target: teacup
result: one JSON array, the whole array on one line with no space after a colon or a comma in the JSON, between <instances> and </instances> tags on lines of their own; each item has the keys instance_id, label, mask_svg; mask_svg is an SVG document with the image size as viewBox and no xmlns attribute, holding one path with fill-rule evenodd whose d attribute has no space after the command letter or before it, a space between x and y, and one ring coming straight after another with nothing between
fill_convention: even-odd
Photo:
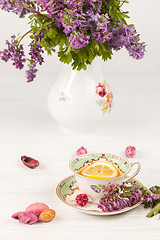
<instances>
[{"instance_id":1,"label":"teacup","mask_svg":"<svg viewBox=\"0 0 160 240\"><path fill-rule=\"evenodd\" d=\"M131 179L136 176L139 172L141 168L141 166L139 162L130 163L129 161L123 158L114 155L108 154L101 154L97 153L99 154L87 154L81 155L77 157L72 160L71 161L69 165L71 170L74 172L79 188L81 192L87 194L90 199L90 201L98 201L104 194L103 189L105 185L106 187L109 183L114 184L121 184ZM104 178L88 177L81 174L81 169L88 165L98 162L99 161L104 161L116 167L116 168L121 174L115 177L111 178ZM128 174L131 170L133 165L134 165L137 164L138 166L136 171L130 176L128 176Z\"/></svg>"}]
</instances>

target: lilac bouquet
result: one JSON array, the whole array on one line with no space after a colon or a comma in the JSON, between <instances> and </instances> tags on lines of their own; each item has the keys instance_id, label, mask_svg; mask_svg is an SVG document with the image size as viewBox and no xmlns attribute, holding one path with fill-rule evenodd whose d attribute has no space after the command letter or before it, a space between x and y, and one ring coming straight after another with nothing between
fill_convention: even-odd
<instances>
[{"instance_id":1,"label":"lilac bouquet","mask_svg":"<svg viewBox=\"0 0 160 240\"><path fill-rule=\"evenodd\" d=\"M140 186L135 182L127 182L120 185L110 184L106 185L108 186L104 186L102 185L101 187L104 193L104 195L100 200L98 206L103 212L110 212L115 211L126 208L127 207L131 207L135 205L140 202L143 203L145 208L147 208L151 207L152 209L147 215L147 217L152 217L160 213L160 187L156 185L150 188L149 189L144 186Z\"/></svg>"},{"instance_id":2,"label":"lilac bouquet","mask_svg":"<svg viewBox=\"0 0 160 240\"><path fill-rule=\"evenodd\" d=\"M25 62L28 62L29 69L26 72L26 76L29 83L36 77L37 65L41 65L44 61L43 54L45 50L49 54L51 54L57 50L57 54L60 60L61 61L68 64L71 63L72 68L79 70L83 69L86 70L88 64L91 64L95 57L99 56L105 61L111 58L114 50L118 52L121 48L125 47L129 53L129 55L136 59L140 59L143 58L145 51L145 43L140 41L139 37L133 25L128 25L126 21L129 13L122 10L123 4L128 3L128 0L0 0L0 9L9 12L15 13L21 18L28 16L29 20L30 29L21 36L11 36L11 41L6 41L7 48L0 52L0 58L6 62L10 60L17 69L23 69ZM23 38L28 35L30 35L31 41L28 48L30 58L25 57L24 49L22 43Z\"/></svg>"}]
</instances>

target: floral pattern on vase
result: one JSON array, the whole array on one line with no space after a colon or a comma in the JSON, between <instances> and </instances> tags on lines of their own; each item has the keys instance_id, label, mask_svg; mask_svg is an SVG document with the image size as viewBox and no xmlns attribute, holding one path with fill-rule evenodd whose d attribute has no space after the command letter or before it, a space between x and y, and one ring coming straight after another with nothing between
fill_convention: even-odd
<instances>
[{"instance_id":1,"label":"floral pattern on vase","mask_svg":"<svg viewBox=\"0 0 160 240\"><path fill-rule=\"evenodd\" d=\"M108 114L103 115L102 113L109 112L111 107L112 97L110 88L104 80L105 78L103 72L101 69L101 62L97 58L92 65L88 66L87 70L78 71L76 70L72 70L70 66L63 66L59 74L50 91L48 98L48 107L49 111L56 122L64 129L79 133L90 133L96 131L106 119ZM98 106L97 101L100 101L101 99L103 103L99 102L100 107Z\"/></svg>"},{"instance_id":2,"label":"floral pattern on vase","mask_svg":"<svg viewBox=\"0 0 160 240\"><path fill-rule=\"evenodd\" d=\"M63 91L60 96L60 100L59 98L60 101L69 102L70 99Z\"/></svg>"},{"instance_id":3,"label":"floral pattern on vase","mask_svg":"<svg viewBox=\"0 0 160 240\"><path fill-rule=\"evenodd\" d=\"M101 99L96 101L96 102L99 106L100 108L101 106L101 109L104 115L106 112L110 112L112 108L113 100L113 95L111 91L110 87L106 82L106 80L104 80L103 84L99 83L98 84L96 87L96 93L100 96L98 97L103 98Z\"/></svg>"}]
</instances>

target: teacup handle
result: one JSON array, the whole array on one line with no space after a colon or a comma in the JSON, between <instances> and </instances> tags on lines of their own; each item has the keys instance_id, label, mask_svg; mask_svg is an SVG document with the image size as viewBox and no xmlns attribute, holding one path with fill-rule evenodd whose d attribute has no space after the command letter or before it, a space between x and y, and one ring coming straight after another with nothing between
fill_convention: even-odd
<instances>
[{"instance_id":1,"label":"teacup handle","mask_svg":"<svg viewBox=\"0 0 160 240\"><path fill-rule=\"evenodd\" d=\"M130 176L129 176L123 181L125 182L131 179L136 176L139 172L141 168L141 166L140 162L133 162L135 163L131 163L131 169L136 163L138 165L137 170L134 172L136 173L134 173Z\"/></svg>"}]
</instances>

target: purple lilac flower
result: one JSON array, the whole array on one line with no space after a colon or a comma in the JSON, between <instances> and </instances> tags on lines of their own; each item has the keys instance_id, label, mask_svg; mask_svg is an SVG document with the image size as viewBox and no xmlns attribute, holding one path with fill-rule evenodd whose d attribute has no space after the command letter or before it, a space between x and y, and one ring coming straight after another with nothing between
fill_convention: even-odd
<instances>
[{"instance_id":1,"label":"purple lilac flower","mask_svg":"<svg viewBox=\"0 0 160 240\"><path fill-rule=\"evenodd\" d=\"M94 15L91 17L92 21L94 21L96 25L96 29L92 31L92 38L96 39L99 43L105 43L103 42L108 41L110 40L112 36L112 32L109 32L108 29L107 25L109 22L109 18L108 14L105 14L105 18L103 15L103 18L100 14L96 13L98 14Z\"/></svg>"},{"instance_id":2,"label":"purple lilac flower","mask_svg":"<svg viewBox=\"0 0 160 240\"><path fill-rule=\"evenodd\" d=\"M123 209L126 207L130 207L134 205L143 200L142 196L142 192L140 190L138 186L135 186L133 190L129 193L129 195L124 197L123 194L122 194L125 188L129 186L128 185L123 183L124 184L119 185L109 184L104 188L105 193L103 198L100 199L98 206L103 212L113 211Z\"/></svg>"},{"instance_id":3,"label":"purple lilac flower","mask_svg":"<svg viewBox=\"0 0 160 240\"><path fill-rule=\"evenodd\" d=\"M66 0L64 3L60 0L51 0L53 1L45 0L36 0L37 4L40 6L42 10L47 12L49 18L55 20L58 27L63 29L63 31L66 35L69 40L71 46L78 49L86 46L89 42L90 36L85 31L91 31L91 38L96 39L99 43L103 43L111 39L112 33L108 31L108 27L109 19L108 15L106 13L102 18L100 9L102 5L102 1L92 0L83 1L81 0ZM80 32L78 35L74 34Z\"/></svg>"},{"instance_id":4,"label":"purple lilac flower","mask_svg":"<svg viewBox=\"0 0 160 240\"><path fill-rule=\"evenodd\" d=\"M17 1L11 0L0 0L0 9L8 12L12 12L18 15L20 16L18 17L23 17L28 13L30 13L30 11L23 7L18 4L19 3L23 5L24 5L24 4L33 9L35 9L35 7L33 3L33 1L25 0L15 0Z\"/></svg>"},{"instance_id":5,"label":"purple lilac flower","mask_svg":"<svg viewBox=\"0 0 160 240\"><path fill-rule=\"evenodd\" d=\"M153 186L150 188L151 192L155 193L156 191L159 187L156 185L154 186Z\"/></svg>"},{"instance_id":6,"label":"purple lilac flower","mask_svg":"<svg viewBox=\"0 0 160 240\"><path fill-rule=\"evenodd\" d=\"M61 25L64 29L63 32L67 35L76 31L76 30L79 26L80 25L80 21L76 19L76 21L73 17L73 15L66 13L65 15L64 13L63 20L61 23ZM64 17L67 16L67 18Z\"/></svg>"},{"instance_id":7,"label":"purple lilac flower","mask_svg":"<svg viewBox=\"0 0 160 240\"><path fill-rule=\"evenodd\" d=\"M113 26L112 31L112 37L110 41L109 42L109 46L110 48L115 50L119 50L123 47L125 47L128 51L130 56L131 56L136 59L140 59L143 58L145 51L145 44L144 42L140 43L138 42L139 40L139 36L136 32L134 27L129 26L125 24L120 25L118 22L119 27L115 28Z\"/></svg>"},{"instance_id":8,"label":"purple lilac flower","mask_svg":"<svg viewBox=\"0 0 160 240\"><path fill-rule=\"evenodd\" d=\"M36 76L36 72L38 71L36 67L38 65L36 64L42 65L43 61L44 63L44 57L43 59L42 55L44 52L42 48L39 43L38 43L33 40L29 45L30 49L29 55L31 56L29 67L29 70L26 71L26 76L28 80L27 82L29 82L33 81L33 80ZM43 32L41 35L42 36L43 36ZM40 34L38 37L39 38L40 38Z\"/></svg>"},{"instance_id":9,"label":"purple lilac flower","mask_svg":"<svg viewBox=\"0 0 160 240\"><path fill-rule=\"evenodd\" d=\"M64 9L64 5L62 0L35 0L39 6L40 6L42 10L47 12L48 13L48 17L54 20L56 15L62 11Z\"/></svg>"},{"instance_id":10,"label":"purple lilac flower","mask_svg":"<svg viewBox=\"0 0 160 240\"><path fill-rule=\"evenodd\" d=\"M29 69L29 70L26 71L27 82L32 82L36 76L36 72L38 71L35 67L37 66L34 64L32 64Z\"/></svg>"},{"instance_id":11,"label":"purple lilac flower","mask_svg":"<svg viewBox=\"0 0 160 240\"><path fill-rule=\"evenodd\" d=\"M145 52L145 48L146 44L143 42L141 43L139 43L131 45L128 47L126 47L127 51L128 49L129 55L138 60L143 58Z\"/></svg>"},{"instance_id":12,"label":"purple lilac flower","mask_svg":"<svg viewBox=\"0 0 160 240\"><path fill-rule=\"evenodd\" d=\"M140 59L143 58L145 51L145 42L139 43L139 36L136 32L134 27L129 26L125 24L120 25L120 23L116 20L115 20L117 27L111 27L110 19L107 13L103 15L102 0L39 0L0 0L0 9L8 12L12 12L19 15L19 17L24 17L25 15L33 10L40 14L41 11L45 12L47 17L53 20L60 30L63 31L72 48L79 49L85 47L89 44L92 39L95 39L100 44L108 42L110 48L117 51L124 47L128 50L130 56L136 59ZM20 46L13 35L11 43L7 40L7 49L0 52L0 58L6 62L11 59L15 68L22 69L26 60L24 56L23 45ZM29 45L30 49L29 54L31 58L29 61L29 70L27 70L27 76L28 82L33 81L36 75L37 69L37 64L42 64L44 60L42 56L43 52L42 48L39 43L43 37L43 32L42 32L36 36L36 40ZM30 8L28 10L24 7ZM109 195L112 195L111 191ZM35 34L33 34L34 38Z\"/></svg>"},{"instance_id":13,"label":"purple lilac flower","mask_svg":"<svg viewBox=\"0 0 160 240\"><path fill-rule=\"evenodd\" d=\"M75 33L69 36L71 37L68 37L69 41L69 44L74 48L79 49L83 47L86 47L88 45L90 37L87 35L86 35L79 33Z\"/></svg>"},{"instance_id":14,"label":"purple lilac flower","mask_svg":"<svg viewBox=\"0 0 160 240\"><path fill-rule=\"evenodd\" d=\"M93 10L96 11L100 12L100 9L102 5L102 0L86 0L86 4L91 7L92 7Z\"/></svg>"},{"instance_id":15,"label":"purple lilac flower","mask_svg":"<svg viewBox=\"0 0 160 240\"><path fill-rule=\"evenodd\" d=\"M6 49L3 50L5 51L0 51L0 57L3 61L8 62L8 61L11 57L11 53ZM7 41L6 42L7 44Z\"/></svg>"},{"instance_id":16,"label":"purple lilac flower","mask_svg":"<svg viewBox=\"0 0 160 240\"><path fill-rule=\"evenodd\" d=\"M90 39L95 39L101 44L107 41L109 42L109 47L115 50L119 50L125 46L129 53L129 55L136 59L140 59L144 56L145 48L145 44L138 42L139 35L136 35L135 28L124 24L120 26L119 22L117 28L114 27L110 28L110 21L109 17L107 13L105 15L101 13L102 0L88 0L84 1L80 0L67 0L64 2L61 0L35 0L42 10L47 12L48 17L54 20L58 27L61 28L66 35L69 40L69 44L73 47L77 49L84 47L88 44ZM80 33L77 35L78 31Z\"/></svg>"},{"instance_id":17,"label":"purple lilac flower","mask_svg":"<svg viewBox=\"0 0 160 240\"><path fill-rule=\"evenodd\" d=\"M7 46L7 50L6 48L5 50L0 52L0 57L3 61L8 62L6 61L10 60L14 63L12 63L17 69L21 70L24 66L24 62L26 61L23 49L23 45L18 45L18 42L17 42L14 34L12 37L11 35L11 42L7 41L9 40L6 41Z\"/></svg>"},{"instance_id":18,"label":"purple lilac flower","mask_svg":"<svg viewBox=\"0 0 160 240\"><path fill-rule=\"evenodd\" d=\"M130 205L130 204L127 199L125 199L115 198L114 201L108 201L105 199L100 200L99 203L98 208L99 208L104 212L114 211L116 210L123 209L128 206Z\"/></svg>"},{"instance_id":19,"label":"purple lilac flower","mask_svg":"<svg viewBox=\"0 0 160 240\"><path fill-rule=\"evenodd\" d=\"M132 185L133 189L130 191L126 193L129 195L125 195L126 191L125 189L130 188L132 186L127 184L129 183L122 183L124 184L114 186L110 184L105 187L104 190L105 194L104 194L103 198L100 199L98 206L103 212L113 211L122 209L126 207L130 207L133 206L139 202L141 202L148 205L145 206L152 206L149 204L155 203L155 202L160 200L160 195L152 193L158 188L158 186L155 186L151 188L152 192L147 191L143 191L143 187L141 190L138 185L134 184Z\"/></svg>"},{"instance_id":20,"label":"purple lilac flower","mask_svg":"<svg viewBox=\"0 0 160 240\"><path fill-rule=\"evenodd\" d=\"M149 193L148 193L144 195L143 198L143 203L146 203L144 202L149 203L150 202L151 203L156 200L156 201L159 200L160 200L160 195L153 194Z\"/></svg>"},{"instance_id":21,"label":"purple lilac flower","mask_svg":"<svg viewBox=\"0 0 160 240\"><path fill-rule=\"evenodd\" d=\"M66 0L65 3L68 9L71 9L73 11L77 11L77 10L81 11L82 9L83 4L84 4L82 0Z\"/></svg>"},{"instance_id":22,"label":"purple lilac flower","mask_svg":"<svg viewBox=\"0 0 160 240\"><path fill-rule=\"evenodd\" d=\"M114 190L116 186L115 184L109 183L108 184L108 185L104 187L104 191L106 192L110 192Z\"/></svg>"},{"instance_id":23,"label":"purple lilac flower","mask_svg":"<svg viewBox=\"0 0 160 240\"><path fill-rule=\"evenodd\" d=\"M103 43L111 39L112 35L112 33L104 30L105 31L99 32L92 32L92 38L97 40L99 43Z\"/></svg>"},{"instance_id":24,"label":"purple lilac flower","mask_svg":"<svg viewBox=\"0 0 160 240\"><path fill-rule=\"evenodd\" d=\"M45 52L43 50L42 48L38 43L33 40L29 45L30 46L30 50L29 55L31 56L32 62L33 60L36 65L38 63L39 65L43 65L41 64L45 61L44 60L41 54Z\"/></svg>"}]
</instances>

